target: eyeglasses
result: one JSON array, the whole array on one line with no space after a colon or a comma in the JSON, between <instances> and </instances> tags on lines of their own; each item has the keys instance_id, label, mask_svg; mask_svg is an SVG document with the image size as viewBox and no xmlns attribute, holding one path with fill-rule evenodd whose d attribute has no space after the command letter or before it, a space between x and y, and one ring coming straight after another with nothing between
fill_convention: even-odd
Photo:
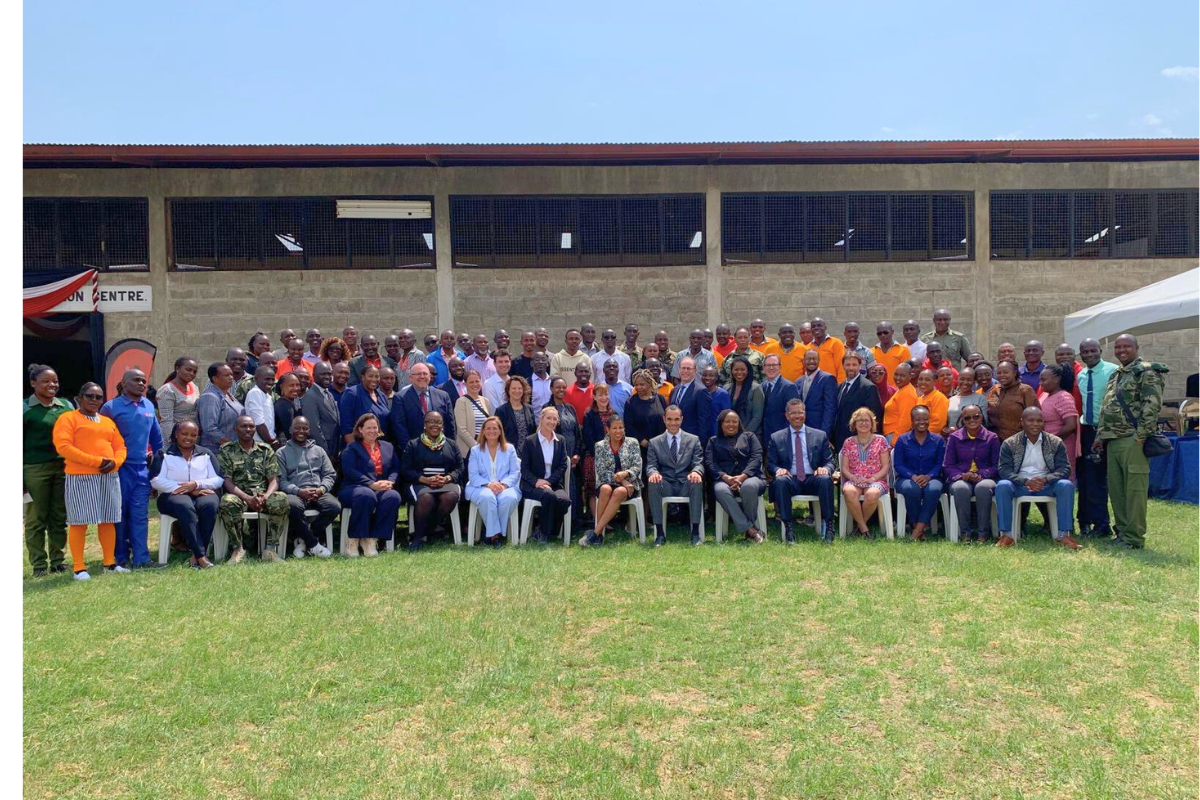
<instances>
[{"instance_id":1,"label":"eyeglasses","mask_svg":"<svg viewBox=\"0 0 1200 800\"><path fill-rule=\"evenodd\" d=\"M85 399L94 400L103 400L104 398L102 394L87 393L87 394L82 395Z\"/></svg>"}]
</instances>

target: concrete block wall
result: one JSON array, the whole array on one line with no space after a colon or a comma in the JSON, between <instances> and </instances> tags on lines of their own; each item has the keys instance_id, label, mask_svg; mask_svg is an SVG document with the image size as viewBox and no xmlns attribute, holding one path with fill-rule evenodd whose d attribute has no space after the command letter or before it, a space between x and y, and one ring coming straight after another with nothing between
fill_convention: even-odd
<instances>
[{"instance_id":1,"label":"concrete block wall","mask_svg":"<svg viewBox=\"0 0 1200 800\"><path fill-rule=\"evenodd\" d=\"M667 332L672 349L685 348L690 330L706 327L706 293L705 268L701 265L688 267L642 267L570 270L554 269L460 269L454 271L454 330L492 335L497 328L507 329L516 345L520 332L546 326L550 334L552 350L562 349L566 329L590 322L600 331L610 327L620 334L627 323L640 325L639 342L649 342L660 328Z\"/></svg>"}]
</instances>

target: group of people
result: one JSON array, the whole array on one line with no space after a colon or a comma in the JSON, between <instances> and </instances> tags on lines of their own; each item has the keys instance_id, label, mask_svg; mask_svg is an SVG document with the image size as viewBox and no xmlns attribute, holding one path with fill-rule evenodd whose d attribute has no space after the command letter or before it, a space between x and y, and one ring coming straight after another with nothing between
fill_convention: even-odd
<instances>
[{"instance_id":1,"label":"group of people","mask_svg":"<svg viewBox=\"0 0 1200 800\"><path fill-rule=\"evenodd\" d=\"M256 520L267 527L261 558L273 561L294 540L294 556L329 557L333 550L321 541L340 514L347 532L343 556L377 556L380 541L392 541L401 504L409 505L410 549L419 549L452 521L463 498L478 509L485 542L499 546L521 500L536 500L537 542L549 542L569 514L584 546L600 546L623 504L645 492L658 546L667 542L663 498L686 499L692 544L700 544L705 510L719 506L748 541L762 542L759 508L769 490L787 542L796 541L794 498L816 501L818 536L832 543L835 483L856 532L871 537L868 522L893 489L906 500L916 541L925 538L943 493L950 495L964 540L1012 546L1012 500L1029 494L1057 499L1053 540L1076 549L1075 531L1133 549L1144 546L1148 461L1141 446L1156 430L1166 366L1141 360L1134 336L1118 337L1109 363L1095 339L1057 347L1053 363L1045 363L1042 342L1029 341L1018 364L1014 345L1002 344L993 363L976 351L940 308L928 333L908 319L899 342L889 321L876 325L877 345L865 346L857 323L847 323L839 340L819 317L768 336L764 321L690 332L687 348L674 352L664 330L640 346L638 325L598 331L592 324L567 330L563 348L552 354L546 329L524 332L515 349L508 333L426 336L421 350L411 329L379 338L347 326L340 337L282 330L279 351L261 331L207 367L208 385L199 390L197 361L183 356L151 400L145 373L128 369L111 400L95 382L83 385L74 405L58 395L58 375L46 364L29 367L32 394L24 405L25 536L34 573L65 572L63 548L69 538L75 578L87 579L82 546L87 525L97 525L106 570L150 567L146 526L152 490L160 513L174 520L195 569L209 568L208 547L218 521L229 535L235 564L254 546L245 525Z\"/></svg>"}]
</instances>

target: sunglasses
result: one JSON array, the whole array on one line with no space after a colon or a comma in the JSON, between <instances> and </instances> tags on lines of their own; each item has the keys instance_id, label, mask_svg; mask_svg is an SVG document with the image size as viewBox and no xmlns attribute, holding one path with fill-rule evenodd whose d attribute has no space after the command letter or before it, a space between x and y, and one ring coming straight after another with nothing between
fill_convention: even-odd
<instances>
[{"instance_id":1,"label":"sunglasses","mask_svg":"<svg viewBox=\"0 0 1200 800\"><path fill-rule=\"evenodd\" d=\"M104 399L102 394L88 393L83 395L82 395L85 399L94 400L102 400Z\"/></svg>"}]
</instances>

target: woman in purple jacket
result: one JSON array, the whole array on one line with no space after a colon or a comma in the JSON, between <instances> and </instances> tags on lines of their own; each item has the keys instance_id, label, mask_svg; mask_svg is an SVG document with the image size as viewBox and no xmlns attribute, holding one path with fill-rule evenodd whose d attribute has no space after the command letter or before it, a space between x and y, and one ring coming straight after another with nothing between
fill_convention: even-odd
<instances>
[{"instance_id":1,"label":"woman in purple jacket","mask_svg":"<svg viewBox=\"0 0 1200 800\"><path fill-rule=\"evenodd\" d=\"M991 509L998 473L1000 441L997 435L983 427L983 413L979 406L964 406L958 419L960 427L947 437L944 464L945 479L949 485L958 519L961 541L985 543L991 539ZM976 501L976 526L971 525L971 497Z\"/></svg>"}]
</instances>

